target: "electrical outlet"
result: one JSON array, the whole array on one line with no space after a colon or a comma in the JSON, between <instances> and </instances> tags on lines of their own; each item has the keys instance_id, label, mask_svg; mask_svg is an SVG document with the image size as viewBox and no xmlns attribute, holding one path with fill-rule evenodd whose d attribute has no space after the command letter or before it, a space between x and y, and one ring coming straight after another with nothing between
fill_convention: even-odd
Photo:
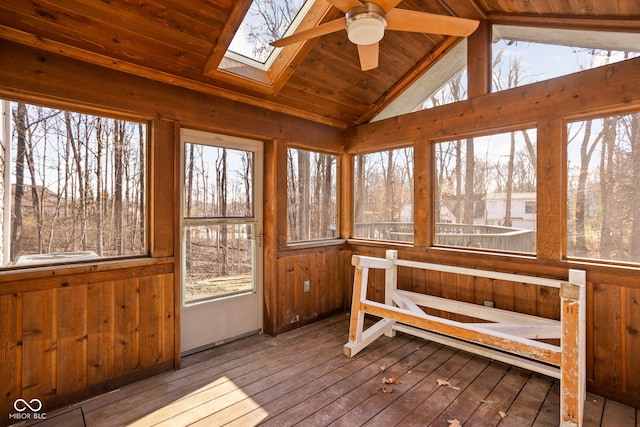
<instances>
[{"instance_id":1,"label":"electrical outlet","mask_svg":"<svg viewBox=\"0 0 640 427\"><path fill-rule=\"evenodd\" d=\"M484 306L487 307L494 308L494 302L492 301L484 301Z\"/></svg>"},{"instance_id":2,"label":"electrical outlet","mask_svg":"<svg viewBox=\"0 0 640 427\"><path fill-rule=\"evenodd\" d=\"M305 280L304 283L304 292L309 292L310 290L310 282L309 280Z\"/></svg>"}]
</instances>

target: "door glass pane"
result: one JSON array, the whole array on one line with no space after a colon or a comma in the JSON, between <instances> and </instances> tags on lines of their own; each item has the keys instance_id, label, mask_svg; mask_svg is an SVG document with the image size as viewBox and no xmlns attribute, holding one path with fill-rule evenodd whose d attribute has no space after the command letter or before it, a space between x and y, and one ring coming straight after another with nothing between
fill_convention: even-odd
<instances>
[{"instance_id":1,"label":"door glass pane","mask_svg":"<svg viewBox=\"0 0 640 427\"><path fill-rule=\"evenodd\" d=\"M187 143L185 147L185 193L184 208L185 218L217 218L234 217L246 218L254 216L253 195L253 181L254 153L249 151Z\"/></svg>"},{"instance_id":2,"label":"door glass pane","mask_svg":"<svg viewBox=\"0 0 640 427\"><path fill-rule=\"evenodd\" d=\"M184 300L187 304L233 294L254 292L253 269L253 256L255 245L253 224L235 224L221 225L216 225L185 226L185 256L186 264L184 294Z\"/></svg>"}]
</instances>

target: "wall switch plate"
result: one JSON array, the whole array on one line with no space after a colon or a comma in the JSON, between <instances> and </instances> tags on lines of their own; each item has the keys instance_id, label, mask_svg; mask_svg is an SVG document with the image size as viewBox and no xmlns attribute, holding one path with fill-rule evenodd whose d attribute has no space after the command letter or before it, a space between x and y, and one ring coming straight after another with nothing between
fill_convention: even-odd
<instances>
[{"instance_id":1,"label":"wall switch plate","mask_svg":"<svg viewBox=\"0 0 640 427\"><path fill-rule=\"evenodd\" d=\"M309 292L310 290L310 282L309 280L305 280L304 283L304 292Z\"/></svg>"}]
</instances>

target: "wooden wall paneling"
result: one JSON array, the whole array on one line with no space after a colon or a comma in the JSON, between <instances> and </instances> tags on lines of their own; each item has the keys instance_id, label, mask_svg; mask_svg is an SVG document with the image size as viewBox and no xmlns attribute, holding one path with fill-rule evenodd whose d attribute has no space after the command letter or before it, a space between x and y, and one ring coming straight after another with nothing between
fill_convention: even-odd
<instances>
[{"instance_id":1,"label":"wooden wall paneling","mask_svg":"<svg viewBox=\"0 0 640 427\"><path fill-rule=\"evenodd\" d=\"M536 315L538 311L537 296L537 287L536 285L521 283L514 283L514 310L521 313Z\"/></svg>"},{"instance_id":2,"label":"wooden wall paneling","mask_svg":"<svg viewBox=\"0 0 640 427\"><path fill-rule=\"evenodd\" d=\"M151 276L147 276L138 278L139 294L139 363L140 367L146 367L162 362L162 337L163 299L161 282L158 278Z\"/></svg>"},{"instance_id":3,"label":"wooden wall paneling","mask_svg":"<svg viewBox=\"0 0 640 427\"><path fill-rule=\"evenodd\" d=\"M349 249L341 252L338 266L339 265L341 273L341 279L343 279L345 284L342 295L336 295L336 298L340 298L340 300L347 311L350 311L352 302L353 282L355 269L352 265L351 260L354 253L353 251Z\"/></svg>"},{"instance_id":4,"label":"wooden wall paneling","mask_svg":"<svg viewBox=\"0 0 640 427\"><path fill-rule=\"evenodd\" d=\"M586 300L586 340L587 344L586 355L586 379L588 383L593 383L595 380L595 371L594 350L595 346L594 335L594 287L593 282L589 280L589 276L587 273Z\"/></svg>"},{"instance_id":5,"label":"wooden wall paneling","mask_svg":"<svg viewBox=\"0 0 640 427\"><path fill-rule=\"evenodd\" d=\"M318 288L311 280L311 271L314 269L310 267L311 256L307 255L295 256L294 281L291 285L290 289L292 289L295 296L295 303L291 308L298 317L295 319L305 321L311 318L315 301L313 288ZM304 283L306 280L310 280L310 292L304 292Z\"/></svg>"},{"instance_id":6,"label":"wooden wall paneling","mask_svg":"<svg viewBox=\"0 0 640 427\"><path fill-rule=\"evenodd\" d=\"M295 296L292 284L295 280L295 263L293 257L288 257L280 260L282 267L282 274L278 279L279 284L278 297L278 312L279 316L278 329L281 329L283 326L292 324L296 322L295 314L293 310L295 306Z\"/></svg>"},{"instance_id":7,"label":"wooden wall paneling","mask_svg":"<svg viewBox=\"0 0 640 427\"><path fill-rule=\"evenodd\" d=\"M493 292L495 280L486 278L476 277L474 283L474 300L473 302L480 305L484 305L484 302L487 301L494 302L494 296Z\"/></svg>"},{"instance_id":8,"label":"wooden wall paneling","mask_svg":"<svg viewBox=\"0 0 640 427\"><path fill-rule=\"evenodd\" d=\"M104 381L115 375L115 340L114 329L115 325L114 318L114 304L115 298L113 281L87 285L87 384L94 384Z\"/></svg>"},{"instance_id":9,"label":"wooden wall paneling","mask_svg":"<svg viewBox=\"0 0 640 427\"><path fill-rule=\"evenodd\" d=\"M493 300L496 308L498 308L511 311L515 311L515 286L513 282L511 282L500 280L495 280L493 288Z\"/></svg>"},{"instance_id":10,"label":"wooden wall paneling","mask_svg":"<svg viewBox=\"0 0 640 427\"><path fill-rule=\"evenodd\" d=\"M441 280L441 297L449 299L457 299L458 295L457 284L457 274L442 272L440 276ZM442 317L448 319L455 320L459 320L458 316L454 314L443 312Z\"/></svg>"},{"instance_id":11,"label":"wooden wall paneling","mask_svg":"<svg viewBox=\"0 0 640 427\"><path fill-rule=\"evenodd\" d=\"M175 360L176 346L179 351L179 343L176 339L177 334L179 337L179 332L176 332L176 327L179 328L179 325L176 326L176 310L179 311L179 308L175 308L180 306L180 292L176 293L175 286L175 279L174 274L165 274L157 277L160 282L162 290L163 308L161 325L162 361ZM179 366L174 365L175 368L179 368Z\"/></svg>"},{"instance_id":12,"label":"wooden wall paneling","mask_svg":"<svg viewBox=\"0 0 640 427\"><path fill-rule=\"evenodd\" d=\"M456 300L472 303L475 303L475 290L476 286L475 277L471 276L463 275L457 275L456 286ZM471 317L459 315L457 320L464 322L471 322L475 320Z\"/></svg>"},{"instance_id":13,"label":"wooden wall paneling","mask_svg":"<svg viewBox=\"0 0 640 427\"><path fill-rule=\"evenodd\" d=\"M537 204L536 253L538 258L554 259L558 260L562 259L564 251L563 247L566 235L566 209L561 208L565 206L566 194L566 128L564 120L554 119L538 123L537 140L537 188L541 190L537 192Z\"/></svg>"},{"instance_id":14,"label":"wooden wall paneling","mask_svg":"<svg viewBox=\"0 0 640 427\"><path fill-rule=\"evenodd\" d=\"M326 252L321 252L316 255L314 260L310 261L316 267L311 269L311 291L315 293L315 314L324 313L330 310L329 302L332 291L338 286L338 282L332 279L332 274L328 267L329 254Z\"/></svg>"},{"instance_id":15,"label":"wooden wall paneling","mask_svg":"<svg viewBox=\"0 0 640 427\"><path fill-rule=\"evenodd\" d=\"M594 382L608 389L624 391L623 367L621 362L623 357L622 350L621 300L622 288L605 284L594 284L593 289L593 344Z\"/></svg>"},{"instance_id":16,"label":"wooden wall paneling","mask_svg":"<svg viewBox=\"0 0 640 427\"><path fill-rule=\"evenodd\" d=\"M1 419L6 420L10 412L13 412L13 404L16 398L20 397L21 392L22 368L21 370L22 354L22 294L13 294L0 296L0 339L0 379L0 415Z\"/></svg>"},{"instance_id":17,"label":"wooden wall paneling","mask_svg":"<svg viewBox=\"0 0 640 427\"><path fill-rule=\"evenodd\" d=\"M139 354L139 287L137 278L129 280L119 280L114 282L115 306L115 376L123 375L140 367Z\"/></svg>"},{"instance_id":18,"label":"wooden wall paneling","mask_svg":"<svg viewBox=\"0 0 640 427\"><path fill-rule=\"evenodd\" d=\"M43 291L25 293L22 298L23 310L23 338L22 345L23 349L21 397L27 400L37 398L43 401L56 395L56 373L55 369L57 317L55 311L57 304L57 290L51 289Z\"/></svg>"},{"instance_id":19,"label":"wooden wall paneling","mask_svg":"<svg viewBox=\"0 0 640 427\"><path fill-rule=\"evenodd\" d=\"M640 356L640 324L640 290L636 289L625 289L625 315L622 320L625 327L624 334L625 332L626 350L624 356L626 364L626 372L627 382L626 391L630 396L635 397L636 401L640 403Z\"/></svg>"},{"instance_id":20,"label":"wooden wall paneling","mask_svg":"<svg viewBox=\"0 0 640 427\"><path fill-rule=\"evenodd\" d=\"M92 309L87 304L87 285L64 287L56 290L57 295L55 308L57 315L56 333L57 337L56 344L56 395L63 395L78 391L87 385L87 319L88 311Z\"/></svg>"},{"instance_id":21,"label":"wooden wall paneling","mask_svg":"<svg viewBox=\"0 0 640 427\"><path fill-rule=\"evenodd\" d=\"M538 304L537 315L540 316L560 320L560 313L561 309L560 302L559 289L541 286L537 287L537 297L536 299Z\"/></svg>"}]
</instances>

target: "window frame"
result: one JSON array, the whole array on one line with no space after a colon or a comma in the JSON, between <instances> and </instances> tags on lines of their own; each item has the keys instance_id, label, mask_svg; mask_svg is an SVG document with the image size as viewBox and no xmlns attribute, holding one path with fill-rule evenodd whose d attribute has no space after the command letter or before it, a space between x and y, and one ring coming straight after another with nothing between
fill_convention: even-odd
<instances>
[{"instance_id":1,"label":"window frame","mask_svg":"<svg viewBox=\"0 0 640 427\"><path fill-rule=\"evenodd\" d=\"M127 254L119 256L102 256L73 259L68 261L61 261L5 265L4 260L0 260L0 272L12 274L18 274L22 271L27 272L33 269L45 268L58 270L98 264L117 267L120 263L131 263L145 265L153 258L152 237L153 232L152 227L153 220L151 203L153 199L152 194L153 187L151 166L152 154L152 139L153 119L145 115L119 111L111 108L102 108L79 102L67 102L63 100L55 100L45 97L12 97L2 96L0 100L0 115L2 120L0 138L3 143L5 139L11 139L11 103L24 103L35 107L51 109L83 115L89 115L105 119L126 121L130 123L143 125L145 129L144 148L144 200L139 202L144 204L144 247L142 252L138 254ZM7 241L11 244L11 236L3 236L2 249ZM11 197L3 201L10 206L12 202ZM4 172L9 175L13 172L9 170ZM8 128L5 123L6 119L8 123ZM4 111L8 106L8 112Z\"/></svg>"}]
</instances>

